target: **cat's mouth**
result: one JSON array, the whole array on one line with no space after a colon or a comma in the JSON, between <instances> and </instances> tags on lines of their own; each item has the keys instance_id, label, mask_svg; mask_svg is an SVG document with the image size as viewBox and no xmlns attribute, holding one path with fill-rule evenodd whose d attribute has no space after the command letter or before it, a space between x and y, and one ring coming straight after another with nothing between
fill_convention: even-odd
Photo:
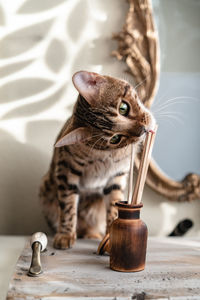
<instances>
[{"instance_id":1,"label":"cat's mouth","mask_svg":"<svg viewBox=\"0 0 200 300\"><path fill-rule=\"evenodd\" d=\"M134 135L136 136L134 137L140 137L148 132L148 131L145 126L141 126Z\"/></svg>"}]
</instances>

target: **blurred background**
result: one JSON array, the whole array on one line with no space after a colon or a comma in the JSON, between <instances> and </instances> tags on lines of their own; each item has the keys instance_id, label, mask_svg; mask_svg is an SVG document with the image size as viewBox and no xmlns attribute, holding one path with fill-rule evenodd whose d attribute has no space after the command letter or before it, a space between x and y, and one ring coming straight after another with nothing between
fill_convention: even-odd
<instances>
[{"instance_id":1,"label":"blurred background","mask_svg":"<svg viewBox=\"0 0 200 300\"><path fill-rule=\"evenodd\" d=\"M1 0L0 5L0 132L0 234L31 234L36 231L49 232L42 215L38 200L38 189L41 178L47 170L51 159L55 138L66 119L70 116L77 93L71 82L72 73L82 69L127 79L134 84L132 79L125 74L126 65L110 55L117 47L117 43L111 39L113 33L119 32L123 26L128 8L128 3L124 0L14 0ZM200 173L200 137L198 129L200 125L199 117L200 109L200 62L199 58L200 48L200 1L192 0L152 0L160 40L161 52L161 74L159 91L152 107L159 124L159 129L153 155L160 169L173 179L180 180L189 172ZM170 202L146 187L144 192L142 217L148 226L150 235L164 236L169 234L180 221L187 219L193 221L193 227L187 232L188 236L200 235L200 200L189 203L180 203Z\"/></svg>"}]
</instances>

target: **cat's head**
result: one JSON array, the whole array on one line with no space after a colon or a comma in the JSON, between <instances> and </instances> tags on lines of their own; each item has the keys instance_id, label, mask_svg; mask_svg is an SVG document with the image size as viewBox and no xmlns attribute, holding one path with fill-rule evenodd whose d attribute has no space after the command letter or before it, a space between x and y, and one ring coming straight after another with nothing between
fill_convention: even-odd
<instances>
[{"instance_id":1,"label":"cat's head","mask_svg":"<svg viewBox=\"0 0 200 300\"><path fill-rule=\"evenodd\" d=\"M125 147L127 145L133 143L137 143L143 140L146 132L153 129L155 125L155 120L150 111L141 103L135 90L128 82L108 76L104 76L94 73L83 71L81 71L74 74L72 79L75 86L79 93L78 100L74 108L72 120L72 126L64 132L63 137L56 143L56 147L83 142L97 149L105 150Z\"/></svg>"}]
</instances>

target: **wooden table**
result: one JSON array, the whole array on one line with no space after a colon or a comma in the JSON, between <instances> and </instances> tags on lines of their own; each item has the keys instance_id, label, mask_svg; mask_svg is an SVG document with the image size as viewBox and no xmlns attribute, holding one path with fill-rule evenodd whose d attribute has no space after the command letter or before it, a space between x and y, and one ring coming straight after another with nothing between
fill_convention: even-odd
<instances>
[{"instance_id":1,"label":"wooden table","mask_svg":"<svg viewBox=\"0 0 200 300\"><path fill-rule=\"evenodd\" d=\"M109 256L98 256L95 254L99 242L92 240L79 240L73 249L67 250L56 250L52 248L52 240L50 240L47 251L41 254L41 259L44 272L40 277L28 277L27 272L30 265L31 257L31 250L28 242L27 243L17 263L9 288L7 299L13 299L17 300L25 299L29 300L36 299L50 300L69 299L90 299L107 300L112 299L120 300L135 299L139 300L148 299L160 299L195 300L200 299L200 239L172 238L150 238L148 242L147 263L144 271L135 273L122 273L113 271L109 269Z\"/></svg>"}]
</instances>

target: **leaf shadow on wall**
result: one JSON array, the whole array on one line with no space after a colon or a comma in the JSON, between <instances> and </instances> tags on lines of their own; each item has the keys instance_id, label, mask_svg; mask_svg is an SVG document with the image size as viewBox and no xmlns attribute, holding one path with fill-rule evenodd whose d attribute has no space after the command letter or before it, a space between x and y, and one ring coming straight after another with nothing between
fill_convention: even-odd
<instances>
[{"instance_id":1,"label":"leaf shadow on wall","mask_svg":"<svg viewBox=\"0 0 200 300\"><path fill-rule=\"evenodd\" d=\"M17 118L24 117L28 117L39 114L40 113L50 108L56 104L56 102L58 102L63 94L64 90L65 92L65 87L61 87L61 88L52 94L48 97L46 97L37 102L33 103L28 103L13 109L8 112L4 115L3 114L2 120L7 119Z\"/></svg>"},{"instance_id":2,"label":"leaf shadow on wall","mask_svg":"<svg viewBox=\"0 0 200 300\"><path fill-rule=\"evenodd\" d=\"M45 60L47 65L52 72L58 73L62 68L64 66L67 55L66 47L65 46L62 40L57 39L53 39L49 45L46 53Z\"/></svg>"},{"instance_id":3,"label":"leaf shadow on wall","mask_svg":"<svg viewBox=\"0 0 200 300\"><path fill-rule=\"evenodd\" d=\"M35 60L32 59L28 60L20 62L14 63L7 65L4 66L0 68L0 78L6 77L7 76L12 75L17 72L22 70L31 64L31 63Z\"/></svg>"},{"instance_id":4,"label":"leaf shadow on wall","mask_svg":"<svg viewBox=\"0 0 200 300\"><path fill-rule=\"evenodd\" d=\"M52 86L53 82L50 80L45 79L41 78L22 78L20 79L15 80L5 83L0 89L0 103L6 103L11 102L16 100L20 100L27 97L32 96L44 91L45 90L51 86Z\"/></svg>"},{"instance_id":5,"label":"leaf shadow on wall","mask_svg":"<svg viewBox=\"0 0 200 300\"><path fill-rule=\"evenodd\" d=\"M18 13L21 14L31 14L46 11L58 6L66 1L67 0L46 0L40 1L30 0L26 0L18 10Z\"/></svg>"},{"instance_id":6,"label":"leaf shadow on wall","mask_svg":"<svg viewBox=\"0 0 200 300\"><path fill-rule=\"evenodd\" d=\"M2 6L0 4L0 26L4 26L5 24L5 18Z\"/></svg>"},{"instance_id":7,"label":"leaf shadow on wall","mask_svg":"<svg viewBox=\"0 0 200 300\"><path fill-rule=\"evenodd\" d=\"M0 46L1 50L0 54L0 58L2 59L14 57L23 53L27 51L36 46L42 41L49 31L51 27L53 22L52 20L47 20L49 21L44 21L15 31L10 33L0 40Z\"/></svg>"}]
</instances>

